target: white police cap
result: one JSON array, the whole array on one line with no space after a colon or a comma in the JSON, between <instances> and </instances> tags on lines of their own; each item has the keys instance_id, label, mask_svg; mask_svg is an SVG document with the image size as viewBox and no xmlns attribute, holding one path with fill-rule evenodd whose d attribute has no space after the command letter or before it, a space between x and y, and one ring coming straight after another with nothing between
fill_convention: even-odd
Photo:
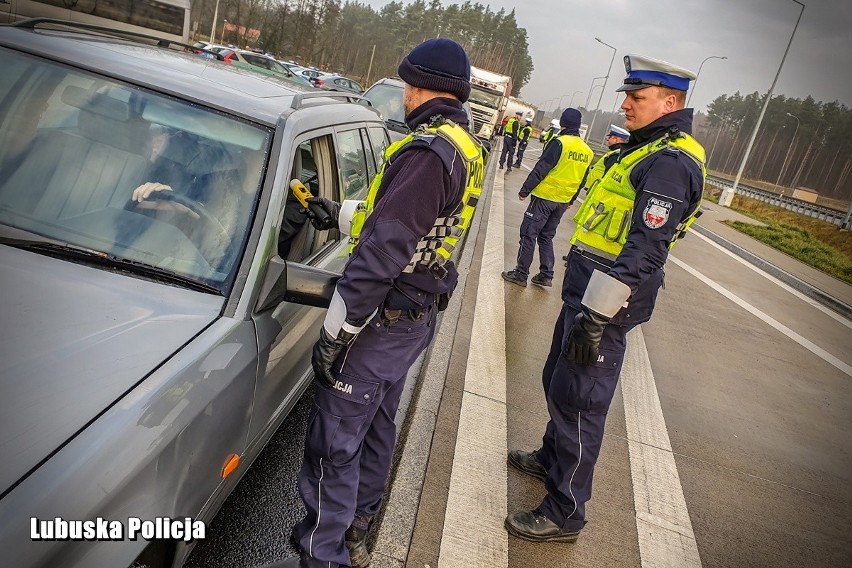
<instances>
[{"instance_id":1,"label":"white police cap","mask_svg":"<svg viewBox=\"0 0 852 568\"><path fill-rule=\"evenodd\" d=\"M610 123L609 135L618 137L622 138L626 140L629 139L630 133L626 130Z\"/></svg>"},{"instance_id":2,"label":"white police cap","mask_svg":"<svg viewBox=\"0 0 852 568\"><path fill-rule=\"evenodd\" d=\"M642 89L651 86L659 86L684 91L688 90L690 81L696 79L696 74L688 70L674 65L665 61L638 55L625 55L624 62L627 75L622 86L616 91L629 91Z\"/></svg>"}]
</instances>

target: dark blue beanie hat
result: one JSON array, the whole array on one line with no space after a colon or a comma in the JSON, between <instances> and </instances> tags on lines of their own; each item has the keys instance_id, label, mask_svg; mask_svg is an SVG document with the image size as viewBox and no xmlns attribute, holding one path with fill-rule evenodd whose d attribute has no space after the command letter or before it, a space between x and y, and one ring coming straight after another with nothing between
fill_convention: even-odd
<instances>
[{"instance_id":1,"label":"dark blue beanie hat","mask_svg":"<svg viewBox=\"0 0 852 568\"><path fill-rule=\"evenodd\" d=\"M566 108L561 115L560 120L560 126L565 129L572 130L579 130L581 124L582 116L579 110L572 108Z\"/></svg>"},{"instance_id":2,"label":"dark blue beanie hat","mask_svg":"<svg viewBox=\"0 0 852 568\"><path fill-rule=\"evenodd\" d=\"M444 38L428 39L414 48L401 62L398 68L398 75L407 83L415 87L452 93L462 102L468 101L470 93L470 63L467 55L463 48L457 42Z\"/></svg>"}]
</instances>

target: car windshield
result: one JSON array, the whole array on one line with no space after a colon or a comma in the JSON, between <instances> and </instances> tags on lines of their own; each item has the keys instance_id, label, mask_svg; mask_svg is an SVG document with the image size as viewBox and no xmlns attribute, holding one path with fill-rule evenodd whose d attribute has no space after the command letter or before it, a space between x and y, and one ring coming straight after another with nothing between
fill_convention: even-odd
<instances>
[{"instance_id":1,"label":"car windshield","mask_svg":"<svg viewBox=\"0 0 852 568\"><path fill-rule=\"evenodd\" d=\"M245 243L258 198L272 132L227 115L111 80L0 48L5 68L0 77L0 200L0 228L16 227L33 235L124 262L125 266L151 267L211 286L227 294Z\"/></svg>"},{"instance_id":2,"label":"car windshield","mask_svg":"<svg viewBox=\"0 0 852 568\"><path fill-rule=\"evenodd\" d=\"M391 120L404 124L405 116L403 101L403 88L383 83L372 86L363 96L380 112L384 120Z\"/></svg>"},{"instance_id":3,"label":"car windshield","mask_svg":"<svg viewBox=\"0 0 852 568\"><path fill-rule=\"evenodd\" d=\"M496 109L500 103L501 95L496 92L483 89L474 85L472 85L471 91L469 99L471 103L479 104Z\"/></svg>"}]
</instances>

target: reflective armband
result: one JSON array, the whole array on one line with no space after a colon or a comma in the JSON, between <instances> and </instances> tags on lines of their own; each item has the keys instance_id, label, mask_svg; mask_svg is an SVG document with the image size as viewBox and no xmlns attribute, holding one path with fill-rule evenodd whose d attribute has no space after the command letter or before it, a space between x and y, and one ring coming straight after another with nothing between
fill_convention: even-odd
<instances>
[{"instance_id":1,"label":"reflective armband","mask_svg":"<svg viewBox=\"0 0 852 568\"><path fill-rule=\"evenodd\" d=\"M608 318L613 318L626 303L631 294L631 290L629 286L599 270L595 269L593 272L582 299L582 305L599 314Z\"/></svg>"}]
</instances>

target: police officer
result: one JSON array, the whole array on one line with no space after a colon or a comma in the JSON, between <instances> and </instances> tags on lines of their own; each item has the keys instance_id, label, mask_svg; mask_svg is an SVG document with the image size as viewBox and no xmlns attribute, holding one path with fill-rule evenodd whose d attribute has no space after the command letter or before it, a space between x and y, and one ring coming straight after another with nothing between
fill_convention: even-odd
<instances>
[{"instance_id":1,"label":"police officer","mask_svg":"<svg viewBox=\"0 0 852 568\"><path fill-rule=\"evenodd\" d=\"M545 482L547 495L536 509L509 514L504 525L511 534L533 541L575 542L586 522L585 505L591 496L593 472L603 438L605 419L622 366L628 330L650 318L670 248L697 216L705 178L704 149L691 135L692 109L684 109L687 89L695 74L666 62L630 54L624 58L627 76L619 90L627 93L622 107L630 137L575 215L576 226L563 285L563 307L554 329L552 346L543 370L543 382L550 418L539 450L532 452L513 450L508 453L508 464Z\"/></svg>"},{"instance_id":2,"label":"police officer","mask_svg":"<svg viewBox=\"0 0 852 568\"><path fill-rule=\"evenodd\" d=\"M541 135L541 142L546 146L549 141L557 134L560 129L559 121L556 119L552 119L550 125Z\"/></svg>"},{"instance_id":3,"label":"police officer","mask_svg":"<svg viewBox=\"0 0 852 568\"><path fill-rule=\"evenodd\" d=\"M380 508L390 468L396 433L394 419L409 367L432 340L437 315L455 288L458 273L448 254L470 220L483 180L483 149L469 133L467 116L462 104L470 95L470 62L463 48L451 39L429 39L412 50L400 63L397 74L403 79L406 120L413 133L387 148L383 167L371 185L367 198L352 211L351 202L344 202L339 211L338 227L351 236L352 253L336 286L312 359L317 386L306 438L304 458L298 481L307 516L293 529L293 537L302 547L301 557L290 559L283 566L308 567L368 566L371 560L364 541L372 519Z\"/></svg>"},{"instance_id":4,"label":"police officer","mask_svg":"<svg viewBox=\"0 0 852 568\"><path fill-rule=\"evenodd\" d=\"M504 128L503 147L499 162L499 169L503 169L505 163L507 167L507 172L511 172L513 161L513 155L518 139L518 134L521 126L522 112L518 110L513 117L508 120Z\"/></svg>"},{"instance_id":5,"label":"police officer","mask_svg":"<svg viewBox=\"0 0 852 568\"><path fill-rule=\"evenodd\" d=\"M582 185L591 164L593 152L579 136L581 113L578 109L566 108L560 118L561 132L545 148L540 158L519 191L519 198L522 202L529 194L533 194L520 228L520 244L516 267L501 274L504 280L525 287L537 242L539 247L540 271L530 281L542 287L552 286L554 260L553 241L560 220Z\"/></svg>"},{"instance_id":6,"label":"police officer","mask_svg":"<svg viewBox=\"0 0 852 568\"><path fill-rule=\"evenodd\" d=\"M518 135L517 155L514 168L519 168L521 164L524 152L532 133L532 122L533 118L531 114L528 113L525 117L525 124L520 129Z\"/></svg>"}]
</instances>

